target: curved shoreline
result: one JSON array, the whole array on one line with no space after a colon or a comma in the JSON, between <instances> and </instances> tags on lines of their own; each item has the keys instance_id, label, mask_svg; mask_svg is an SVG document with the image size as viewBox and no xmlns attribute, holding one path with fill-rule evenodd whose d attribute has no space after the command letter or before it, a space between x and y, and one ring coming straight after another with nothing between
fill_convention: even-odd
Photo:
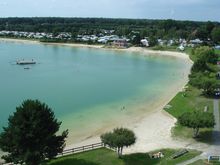
<instances>
[{"instance_id":1,"label":"curved shoreline","mask_svg":"<svg viewBox=\"0 0 220 165\"><path fill-rule=\"evenodd\" d=\"M174 117L163 111L163 107L170 102L170 100L188 83L188 78L189 70L186 70L186 74L184 75L183 79L179 81L179 84L171 87L171 91L166 96L163 100L159 100L158 103L149 114L145 114L135 122L130 123L126 126L134 131L137 137L137 143L133 146L125 150L126 153L143 152L154 150L159 148L170 147L179 147L185 145L185 143L174 141L171 136L171 129L175 124L176 120ZM169 56L177 58L181 58L191 65L192 63L189 57L186 53L167 51L156 51L140 47L133 47L126 49L104 48L103 49L103 45L89 45L83 44L61 43L42 43L38 41L25 40L19 39L12 39L0 38L0 41L20 42L25 43L41 44L50 45L66 46L86 48L92 48L117 51L121 51L136 52L141 54L139 55L148 55ZM99 132L98 134L83 140L80 142L69 145L65 148L71 148L98 142L100 141L99 136Z\"/></svg>"},{"instance_id":2,"label":"curved shoreline","mask_svg":"<svg viewBox=\"0 0 220 165\"><path fill-rule=\"evenodd\" d=\"M42 42L35 40L21 39L3 38L0 37L0 41L8 41L12 42L29 43L38 44L49 45L66 46L67 46L79 48L91 48L100 49L116 51L124 51L135 52L142 53L147 55L152 54L161 56L167 56L176 57L189 60L192 63L191 59L189 57L186 53L182 52L167 51L153 50L147 48L139 47L132 47L124 49L110 48L105 48L104 45L90 45L86 44L70 43L58 43Z\"/></svg>"}]
</instances>

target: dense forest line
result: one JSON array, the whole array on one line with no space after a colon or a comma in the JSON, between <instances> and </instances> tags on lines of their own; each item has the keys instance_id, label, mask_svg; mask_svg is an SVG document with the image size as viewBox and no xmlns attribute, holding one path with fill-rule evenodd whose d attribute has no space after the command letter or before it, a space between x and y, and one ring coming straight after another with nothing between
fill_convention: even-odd
<instances>
[{"instance_id":1,"label":"dense forest line","mask_svg":"<svg viewBox=\"0 0 220 165\"><path fill-rule=\"evenodd\" d=\"M206 22L184 21L178 21L169 19L167 20L158 20L136 19L118 19L96 18L54 18L50 17L46 18L35 17L37 18L0 18L0 31L6 30L7 31L13 31L36 32L43 32L56 34L62 32L67 32L71 33L73 37L82 34L92 35L91 34L97 35L104 32L102 30L113 30L113 33L120 36L129 36L134 35L137 31L140 35L140 38L148 37L152 37L164 39L179 38L189 39L193 39L198 38L204 40L212 39L215 41L219 41L218 38L213 37L214 33L220 34L220 22Z\"/></svg>"}]
</instances>

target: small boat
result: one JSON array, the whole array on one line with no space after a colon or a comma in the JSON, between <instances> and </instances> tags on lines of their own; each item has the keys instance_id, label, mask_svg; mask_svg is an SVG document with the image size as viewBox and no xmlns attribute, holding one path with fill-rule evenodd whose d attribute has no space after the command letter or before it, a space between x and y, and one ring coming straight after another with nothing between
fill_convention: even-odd
<instances>
[{"instance_id":1,"label":"small boat","mask_svg":"<svg viewBox=\"0 0 220 165\"><path fill-rule=\"evenodd\" d=\"M32 60L20 60L16 61L16 64L19 65L25 65L36 64L36 60L35 62L32 58Z\"/></svg>"},{"instance_id":2,"label":"small boat","mask_svg":"<svg viewBox=\"0 0 220 165\"><path fill-rule=\"evenodd\" d=\"M24 67L25 71L26 70L30 69L30 67Z\"/></svg>"}]
</instances>

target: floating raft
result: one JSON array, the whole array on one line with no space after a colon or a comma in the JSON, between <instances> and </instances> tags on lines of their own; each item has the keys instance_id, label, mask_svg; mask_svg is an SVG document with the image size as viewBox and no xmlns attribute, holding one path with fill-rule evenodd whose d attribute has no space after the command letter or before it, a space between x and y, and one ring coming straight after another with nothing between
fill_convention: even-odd
<instances>
[{"instance_id":1,"label":"floating raft","mask_svg":"<svg viewBox=\"0 0 220 165\"><path fill-rule=\"evenodd\" d=\"M33 60L30 61L26 60L19 60L15 63L18 65L24 65L35 64L37 63Z\"/></svg>"}]
</instances>

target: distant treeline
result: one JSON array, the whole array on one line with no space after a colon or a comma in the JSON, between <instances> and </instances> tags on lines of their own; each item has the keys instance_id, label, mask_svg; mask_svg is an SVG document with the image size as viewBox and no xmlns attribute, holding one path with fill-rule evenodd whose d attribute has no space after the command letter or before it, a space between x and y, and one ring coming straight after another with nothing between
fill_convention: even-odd
<instances>
[{"instance_id":1,"label":"distant treeline","mask_svg":"<svg viewBox=\"0 0 220 165\"><path fill-rule=\"evenodd\" d=\"M141 37L152 37L165 39L176 38L181 38L190 39L199 38L205 40L212 37L212 31L216 28L220 28L220 23L216 22L206 22L184 21L178 21L169 19L167 20L158 20L136 19L118 19L96 18L51 18L53 17L46 18L42 18L0 18L0 31L4 30L11 31L39 32L53 33L54 34L61 32L70 32L74 36L81 34L94 34L96 35L101 33L105 30L114 30L114 34L121 36L126 36L131 35L135 32L139 32Z\"/></svg>"}]
</instances>

